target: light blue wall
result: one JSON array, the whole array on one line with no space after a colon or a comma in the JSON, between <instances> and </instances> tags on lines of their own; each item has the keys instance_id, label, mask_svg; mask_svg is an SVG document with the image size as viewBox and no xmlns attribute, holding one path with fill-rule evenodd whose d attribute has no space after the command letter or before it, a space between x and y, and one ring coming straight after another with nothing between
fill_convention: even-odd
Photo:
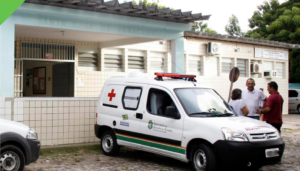
<instances>
[{"instance_id":1,"label":"light blue wall","mask_svg":"<svg viewBox=\"0 0 300 171\"><path fill-rule=\"evenodd\" d=\"M174 71L184 71L184 49L183 32L190 29L190 25L186 24L162 21L140 18L132 17L110 14L64 8L34 4L24 3L14 12L0 28L0 67L0 96L9 97L14 97L14 49L15 25L22 25L53 28L74 30L91 32L106 33L139 37L165 39L172 40L172 58L175 65Z\"/></svg>"},{"instance_id":2,"label":"light blue wall","mask_svg":"<svg viewBox=\"0 0 300 171\"><path fill-rule=\"evenodd\" d=\"M49 6L32 4L24 3L17 10L10 18L15 24L34 26L76 30L92 32L107 33L122 35L145 37L153 38L168 39L173 39L179 36L182 32L191 29L189 24L176 23L147 19L132 17L117 15L72 9Z\"/></svg>"},{"instance_id":3,"label":"light blue wall","mask_svg":"<svg viewBox=\"0 0 300 171\"><path fill-rule=\"evenodd\" d=\"M180 73L182 74L186 73L184 71L184 38L181 36L179 36L171 41L172 60L173 64L172 65L172 72Z\"/></svg>"},{"instance_id":4,"label":"light blue wall","mask_svg":"<svg viewBox=\"0 0 300 171\"><path fill-rule=\"evenodd\" d=\"M289 89L300 89L300 83L289 83Z\"/></svg>"},{"instance_id":5,"label":"light blue wall","mask_svg":"<svg viewBox=\"0 0 300 171\"><path fill-rule=\"evenodd\" d=\"M14 97L14 51L15 31L15 25L9 21L5 21L1 26L0 24L0 96L5 97Z\"/></svg>"}]
</instances>

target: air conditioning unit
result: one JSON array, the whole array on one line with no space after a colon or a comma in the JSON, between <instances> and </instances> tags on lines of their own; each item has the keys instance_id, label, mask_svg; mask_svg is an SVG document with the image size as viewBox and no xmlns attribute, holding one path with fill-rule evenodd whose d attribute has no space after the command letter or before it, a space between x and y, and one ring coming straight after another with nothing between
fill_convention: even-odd
<instances>
[{"instance_id":1,"label":"air conditioning unit","mask_svg":"<svg viewBox=\"0 0 300 171\"><path fill-rule=\"evenodd\" d=\"M251 73L255 73L253 74L257 73L261 73L262 71L262 65L256 62L255 62L251 64Z\"/></svg>"},{"instance_id":2,"label":"air conditioning unit","mask_svg":"<svg viewBox=\"0 0 300 171\"><path fill-rule=\"evenodd\" d=\"M277 70L265 70L264 73L264 77L267 78L276 78L277 76Z\"/></svg>"},{"instance_id":3,"label":"air conditioning unit","mask_svg":"<svg viewBox=\"0 0 300 171\"><path fill-rule=\"evenodd\" d=\"M221 50L221 43L209 42L207 48L207 53L210 55L219 55Z\"/></svg>"}]
</instances>

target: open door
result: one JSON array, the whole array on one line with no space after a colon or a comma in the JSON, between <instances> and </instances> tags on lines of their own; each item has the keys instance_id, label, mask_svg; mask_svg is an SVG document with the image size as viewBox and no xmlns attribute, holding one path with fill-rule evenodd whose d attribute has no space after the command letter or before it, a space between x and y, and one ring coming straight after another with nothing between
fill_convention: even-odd
<instances>
[{"instance_id":1,"label":"open door","mask_svg":"<svg viewBox=\"0 0 300 171\"><path fill-rule=\"evenodd\" d=\"M52 96L55 97L74 97L74 63L61 63L63 64L59 64L53 65L53 77L52 88L53 88L52 92Z\"/></svg>"}]
</instances>

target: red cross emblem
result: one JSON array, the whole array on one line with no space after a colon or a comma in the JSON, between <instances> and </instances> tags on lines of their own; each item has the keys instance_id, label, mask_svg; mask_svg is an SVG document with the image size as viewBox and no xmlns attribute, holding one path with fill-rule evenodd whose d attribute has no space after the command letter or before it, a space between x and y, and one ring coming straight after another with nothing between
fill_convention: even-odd
<instances>
[{"instance_id":1,"label":"red cross emblem","mask_svg":"<svg viewBox=\"0 0 300 171\"><path fill-rule=\"evenodd\" d=\"M108 97L110 97L109 101L112 101L112 98L116 96L116 93L114 93L114 89L112 89L111 93L108 93Z\"/></svg>"}]
</instances>

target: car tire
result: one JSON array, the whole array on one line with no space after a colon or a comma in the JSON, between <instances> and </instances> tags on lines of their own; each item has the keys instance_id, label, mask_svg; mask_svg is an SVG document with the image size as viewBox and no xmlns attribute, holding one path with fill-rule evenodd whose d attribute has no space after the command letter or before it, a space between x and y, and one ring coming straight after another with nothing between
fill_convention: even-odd
<instances>
[{"instance_id":1,"label":"car tire","mask_svg":"<svg viewBox=\"0 0 300 171\"><path fill-rule=\"evenodd\" d=\"M108 130L110 131L106 131L102 136L101 141L101 149L105 155L112 156L113 156L117 155L120 149L120 148L116 141L116 137L113 131L112 130Z\"/></svg>"},{"instance_id":2,"label":"car tire","mask_svg":"<svg viewBox=\"0 0 300 171\"><path fill-rule=\"evenodd\" d=\"M25 158L23 152L17 147L13 145L7 145L0 148L0 164L1 162L0 170L6 170L21 171L24 169L25 163Z\"/></svg>"},{"instance_id":3,"label":"car tire","mask_svg":"<svg viewBox=\"0 0 300 171\"><path fill-rule=\"evenodd\" d=\"M297 110L300 115L300 105L298 105Z\"/></svg>"},{"instance_id":4,"label":"car tire","mask_svg":"<svg viewBox=\"0 0 300 171\"><path fill-rule=\"evenodd\" d=\"M215 171L218 169L217 166L217 162L216 157L212 149L208 145L204 144L200 144L198 145L194 145L191 150L191 154L190 159L192 162L191 162L195 171Z\"/></svg>"}]
</instances>

